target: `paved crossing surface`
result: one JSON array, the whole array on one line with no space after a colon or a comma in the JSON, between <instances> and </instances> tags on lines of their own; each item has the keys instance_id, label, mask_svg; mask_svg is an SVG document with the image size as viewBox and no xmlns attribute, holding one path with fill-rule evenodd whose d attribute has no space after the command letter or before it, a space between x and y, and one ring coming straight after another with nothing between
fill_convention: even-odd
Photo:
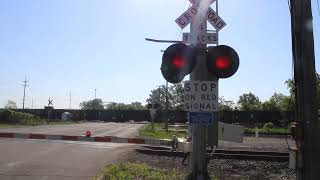
<instances>
[{"instance_id":1,"label":"paved crossing surface","mask_svg":"<svg viewBox=\"0 0 320 180\"><path fill-rule=\"evenodd\" d=\"M140 128L145 124L125 123L116 123L110 122L108 123L104 123L83 123L79 124L59 125L46 125L34 126L19 128L0 128L0 132L19 133L30 133L39 134L62 135L72 135L77 136L84 135L85 131L89 130L93 132L93 136L109 136L126 137L135 138L138 134L138 129Z\"/></svg>"},{"instance_id":2,"label":"paved crossing surface","mask_svg":"<svg viewBox=\"0 0 320 180\"><path fill-rule=\"evenodd\" d=\"M58 179L75 180L83 180L92 179L99 171L99 169L107 164L117 161L121 157L125 156L129 152L133 150L134 145L127 144L109 143L85 142L64 141L50 140L38 140L16 139L10 139L0 138L0 180L54 180Z\"/></svg>"},{"instance_id":3,"label":"paved crossing surface","mask_svg":"<svg viewBox=\"0 0 320 180\"><path fill-rule=\"evenodd\" d=\"M98 173L101 168L110 163L117 161L132 151L136 145L124 143L86 142L78 141L45 140L41 140L6 138L0 138L0 179L3 180L82 180L92 179ZM12 128L0 129L0 132L21 133L39 133L57 135L83 135L86 130L92 131L94 136L107 136L134 137L138 135L138 129L144 124L121 123L82 123L84 124L61 125L48 125L19 128Z\"/></svg>"}]
</instances>

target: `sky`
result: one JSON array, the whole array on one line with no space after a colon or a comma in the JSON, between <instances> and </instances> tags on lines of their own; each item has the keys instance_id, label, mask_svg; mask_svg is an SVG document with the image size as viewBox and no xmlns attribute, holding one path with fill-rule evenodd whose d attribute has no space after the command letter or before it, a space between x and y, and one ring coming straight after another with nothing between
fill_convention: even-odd
<instances>
[{"instance_id":1,"label":"sky","mask_svg":"<svg viewBox=\"0 0 320 180\"><path fill-rule=\"evenodd\" d=\"M165 83L160 70L162 54L161 50L165 50L170 44L145 41L145 38L150 38L168 40L182 40L181 34L189 31L189 25L181 31L175 21L189 6L189 0L27 0L0 0L0 108L5 106L8 100L15 101L20 109L22 106L23 88L22 84L25 76L29 82L26 91L26 108L42 108L48 104L48 98L53 99L54 108L69 108L69 96L71 91L71 108L78 109L80 102L95 99L95 88L97 98L101 98L105 103L112 102L118 102L129 103L137 101L144 103L149 96L151 90ZM284 82L292 76L292 64L290 18L289 10L286 0L272 0L268 1L260 0L219 0L219 15L227 24L219 33L219 43L231 46L238 52L240 59L240 65L237 73L230 78L219 80L219 96L236 102L243 93L251 92L259 97L261 101L265 101L276 92L288 95L288 91ZM320 17L317 7L316 0L312 0L316 61L316 70L320 73ZM209 23L208 29L214 29Z\"/></svg>"}]
</instances>

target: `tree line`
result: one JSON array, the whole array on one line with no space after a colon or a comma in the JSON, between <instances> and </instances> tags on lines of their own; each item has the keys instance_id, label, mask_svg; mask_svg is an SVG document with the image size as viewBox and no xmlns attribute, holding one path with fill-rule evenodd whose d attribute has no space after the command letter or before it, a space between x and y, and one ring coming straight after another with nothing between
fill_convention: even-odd
<instances>
[{"instance_id":1,"label":"tree line","mask_svg":"<svg viewBox=\"0 0 320 180\"><path fill-rule=\"evenodd\" d=\"M219 111L231 111L235 110L246 111L290 111L294 110L295 100L294 92L295 88L294 83L292 79L288 79L285 83L289 91L290 95L284 95L284 94L275 92L269 99L263 102L256 95L251 92L245 93L239 96L238 102L227 100L222 97L218 98L219 104ZM164 109L168 108L168 110L183 110L184 97L183 88L183 82L176 84L169 85L168 90L165 85L158 86L158 88L151 90L149 96L146 100L147 104L150 103L157 103L160 105L160 109L164 110ZM145 106L140 102L134 102L130 104L118 103L113 102L106 105L103 105L102 99L93 99L95 100L85 101L80 104L81 109L96 109L119 110L146 110L146 106ZM320 108L320 75L316 73L317 83L317 104Z\"/></svg>"},{"instance_id":2,"label":"tree line","mask_svg":"<svg viewBox=\"0 0 320 180\"><path fill-rule=\"evenodd\" d=\"M293 79L288 79L285 83L289 91L289 95L284 95L284 94L275 92L269 99L263 102L256 95L251 92L245 93L239 96L238 102L227 100L222 97L218 98L219 104L219 111L231 111L235 110L246 111L289 111L294 110L295 101L295 97L294 92L296 88ZM158 88L151 90L149 96L146 100L147 104L150 103L157 103L160 105L160 109L164 110L164 109L168 108L168 110L183 110L184 97L183 86L183 82L176 84L169 85L168 90L165 85L158 86ZM91 100L80 102L80 108L84 110L100 110L104 109L109 110L147 110L146 105L144 105L140 102L133 102L129 104L112 102L108 103L103 103L102 99L95 99ZM320 107L320 76L317 72L316 76L317 82L317 106ZM9 100L5 108L8 109L16 109L17 107L15 102Z\"/></svg>"}]
</instances>

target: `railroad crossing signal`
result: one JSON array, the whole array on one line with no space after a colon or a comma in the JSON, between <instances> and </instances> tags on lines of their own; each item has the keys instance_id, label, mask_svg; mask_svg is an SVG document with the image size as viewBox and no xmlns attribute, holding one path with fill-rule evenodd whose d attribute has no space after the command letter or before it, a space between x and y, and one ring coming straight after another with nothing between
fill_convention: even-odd
<instances>
[{"instance_id":1,"label":"railroad crossing signal","mask_svg":"<svg viewBox=\"0 0 320 180\"><path fill-rule=\"evenodd\" d=\"M185 76L191 73L194 67L195 63L195 58L196 53L195 53L194 49L187 45L181 43L177 43L170 46L164 51L162 58L162 62L161 69L160 67L163 76L168 82L173 83L178 83L182 81Z\"/></svg>"},{"instance_id":2,"label":"railroad crossing signal","mask_svg":"<svg viewBox=\"0 0 320 180\"><path fill-rule=\"evenodd\" d=\"M192 72L196 64L196 56L198 52L196 48L180 43L174 44L168 47L164 52L162 59L161 71L163 76L168 82L173 83L180 83L184 78L184 77ZM226 78L230 77L235 74L238 69L239 65L239 58L237 52L232 48L223 44L218 46L210 47L206 53L207 69L213 75L218 78Z\"/></svg>"},{"instance_id":3,"label":"railroad crossing signal","mask_svg":"<svg viewBox=\"0 0 320 180\"><path fill-rule=\"evenodd\" d=\"M48 106L52 105L53 107L53 103L52 102L54 101L49 98L48 102Z\"/></svg>"},{"instance_id":4,"label":"railroad crossing signal","mask_svg":"<svg viewBox=\"0 0 320 180\"><path fill-rule=\"evenodd\" d=\"M239 57L236 51L232 48L228 46L224 45L220 45L218 46L210 47L207 53L207 67L208 71L218 78L226 78L230 77L234 74L235 74L238 69L239 65Z\"/></svg>"}]
</instances>

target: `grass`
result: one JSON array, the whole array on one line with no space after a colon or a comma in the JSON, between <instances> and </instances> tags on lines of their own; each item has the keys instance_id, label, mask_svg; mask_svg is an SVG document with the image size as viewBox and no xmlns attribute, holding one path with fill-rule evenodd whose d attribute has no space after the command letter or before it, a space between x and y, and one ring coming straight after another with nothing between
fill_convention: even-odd
<instances>
[{"instance_id":1,"label":"grass","mask_svg":"<svg viewBox=\"0 0 320 180\"><path fill-rule=\"evenodd\" d=\"M269 133L283 133L283 134L287 133L291 133L290 129L286 128L275 127L273 128L268 131L267 129L263 128L258 128L258 132ZM245 128L245 131L250 132L254 132L256 131L255 128Z\"/></svg>"},{"instance_id":2,"label":"grass","mask_svg":"<svg viewBox=\"0 0 320 180\"><path fill-rule=\"evenodd\" d=\"M151 124L147 124L139 130L139 137L148 138L166 139L170 139L173 138L174 134L177 137L184 137L186 136L186 132L181 132L169 129L169 130L167 133L165 129L163 129L164 125L163 123L154 123L154 130L152 130L152 126Z\"/></svg>"},{"instance_id":3,"label":"grass","mask_svg":"<svg viewBox=\"0 0 320 180\"><path fill-rule=\"evenodd\" d=\"M162 129L166 126L162 123L155 123L154 126L154 130L152 130L152 126L151 124L147 124L139 130L139 137L146 138L168 139L169 139L173 138L174 134L176 137L185 137L187 132L188 131L184 128L179 128L175 127L169 128L169 130L167 133L165 129ZM258 132L267 133L281 133L285 134L285 132L289 134L290 132L290 130L285 128L275 127L269 130L262 128L258 128ZM255 128L245 128L245 131L248 132L255 132ZM185 130L185 132L182 131Z\"/></svg>"},{"instance_id":4,"label":"grass","mask_svg":"<svg viewBox=\"0 0 320 180\"><path fill-rule=\"evenodd\" d=\"M105 167L102 171L101 175L97 176L94 180L125 180L134 179L155 180L183 180L186 178L186 174L179 172L178 171L174 169L169 171L167 170L163 170L155 168L149 166L144 164L130 163L117 163L115 164L109 165ZM213 180L216 180L216 178L212 177Z\"/></svg>"}]
</instances>

